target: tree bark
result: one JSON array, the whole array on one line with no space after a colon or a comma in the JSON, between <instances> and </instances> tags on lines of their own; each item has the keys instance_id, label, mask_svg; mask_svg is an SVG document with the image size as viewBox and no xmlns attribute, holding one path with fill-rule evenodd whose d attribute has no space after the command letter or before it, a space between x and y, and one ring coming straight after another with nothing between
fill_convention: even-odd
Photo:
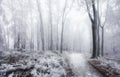
<instances>
[{"instance_id":1,"label":"tree bark","mask_svg":"<svg viewBox=\"0 0 120 77\"><path fill-rule=\"evenodd\" d=\"M101 49L101 56L104 56L104 27L100 28L102 29L102 36Z\"/></svg>"},{"instance_id":2,"label":"tree bark","mask_svg":"<svg viewBox=\"0 0 120 77\"><path fill-rule=\"evenodd\" d=\"M61 46L60 51L62 54L63 46L63 39L64 27L64 21L62 21L62 26L61 37Z\"/></svg>"},{"instance_id":3,"label":"tree bark","mask_svg":"<svg viewBox=\"0 0 120 77\"><path fill-rule=\"evenodd\" d=\"M98 35L99 31L99 30L98 26L99 28L98 23L98 13L95 6L95 0L92 0L92 6L93 12L93 16L92 29L93 43L93 51L91 59L92 58L96 58L98 56L99 50L99 33Z\"/></svg>"},{"instance_id":4,"label":"tree bark","mask_svg":"<svg viewBox=\"0 0 120 77\"><path fill-rule=\"evenodd\" d=\"M91 21L92 27L92 36L93 46L93 50L91 58L97 58L99 55L100 54L99 49L99 27L100 23L99 18L99 11L97 7L99 7L95 5L95 0L91 0L92 5L91 5L93 13L92 11L92 13L91 15L90 9L88 5L88 4L87 0L85 0L86 4L89 17ZM92 15L93 15L93 16L92 17Z\"/></svg>"}]
</instances>

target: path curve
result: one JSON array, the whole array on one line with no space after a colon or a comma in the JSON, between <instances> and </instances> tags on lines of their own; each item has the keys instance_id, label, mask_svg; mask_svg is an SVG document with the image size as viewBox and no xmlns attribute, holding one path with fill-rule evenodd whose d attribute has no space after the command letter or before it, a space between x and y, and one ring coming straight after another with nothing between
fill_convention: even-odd
<instances>
[{"instance_id":1,"label":"path curve","mask_svg":"<svg viewBox=\"0 0 120 77\"><path fill-rule=\"evenodd\" d=\"M74 77L104 77L99 73L90 65L88 63L86 58L83 54L75 52L76 53L71 53L65 52L64 55L65 59L68 61L69 65L71 68L74 74Z\"/></svg>"}]
</instances>

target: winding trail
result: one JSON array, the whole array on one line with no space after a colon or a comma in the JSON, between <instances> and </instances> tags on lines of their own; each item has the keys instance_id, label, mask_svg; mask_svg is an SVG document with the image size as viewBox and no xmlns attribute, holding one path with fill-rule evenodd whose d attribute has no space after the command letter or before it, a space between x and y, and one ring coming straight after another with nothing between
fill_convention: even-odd
<instances>
[{"instance_id":1,"label":"winding trail","mask_svg":"<svg viewBox=\"0 0 120 77\"><path fill-rule=\"evenodd\" d=\"M69 65L71 68L74 74L74 76L72 77L104 77L99 73L90 65L88 63L86 58L83 54L75 52L76 53L71 53L65 52L64 55L67 62L68 60Z\"/></svg>"}]
</instances>

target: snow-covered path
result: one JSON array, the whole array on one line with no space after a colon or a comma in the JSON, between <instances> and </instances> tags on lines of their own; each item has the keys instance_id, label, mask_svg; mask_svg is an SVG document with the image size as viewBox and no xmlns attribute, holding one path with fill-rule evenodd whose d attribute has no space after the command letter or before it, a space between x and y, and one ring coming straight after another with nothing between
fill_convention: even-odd
<instances>
[{"instance_id":1,"label":"snow-covered path","mask_svg":"<svg viewBox=\"0 0 120 77\"><path fill-rule=\"evenodd\" d=\"M67 52L64 54L67 61L68 61L69 65L72 70L74 74L74 77L102 77L93 67L92 69L92 65L91 67L87 62L87 59L86 58L83 54L79 53L74 52L76 53L67 53Z\"/></svg>"}]
</instances>

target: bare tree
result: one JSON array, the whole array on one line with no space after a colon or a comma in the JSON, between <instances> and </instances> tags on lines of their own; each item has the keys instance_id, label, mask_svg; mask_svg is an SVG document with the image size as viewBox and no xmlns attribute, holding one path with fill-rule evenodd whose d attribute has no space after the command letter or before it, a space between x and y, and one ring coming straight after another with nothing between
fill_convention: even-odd
<instances>
[{"instance_id":1,"label":"bare tree","mask_svg":"<svg viewBox=\"0 0 120 77\"><path fill-rule=\"evenodd\" d=\"M67 4L68 0L65 0L65 2L62 15L62 24L61 28L62 26L61 31L61 39L60 50L61 54L63 49L63 43L64 39L63 38L64 34L64 30L65 26L64 28L65 25L66 17L72 8L74 1L75 0L72 0L72 2L68 10L67 7L68 5Z\"/></svg>"},{"instance_id":2,"label":"bare tree","mask_svg":"<svg viewBox=\"0 0 120 77\"><path fill-rule=\"evenodd\" d=\"M67 0L65 0L65 5L63 9L62 18L62 22L61 35L61 40L60 51L62 54L63 46L63 37L64 29L65 19L65 15L67 4Z\"/></svg>"},{"instance_id":3,"label":"bare tree","mask_svg":"<svg viewBox=\"0 0 120 77\"><path fill-rule=\"evenodd\" d=\"M86 5L88 14L92 24L92 32L93 44L93 48L92 57L90 58L96 58L100 56L101 55L100 50L100 37L99 33L100 35L99 31L100 33L99 27L100 27L103 29L104 26L101 27L102 24L101 22L101 18L99 13L100 13L99 7L100 9L99 5L100 7L99 3L100 5L99 0L95 1L96 0L90 0L90 2L89 4L87 0L85 0ZM102 29L102 37L105 36L103 35L104 31ZM91 6L88 5L91 4ZM92 8L92 13L91 11ZM102 40L103 42L103 37ZM102 47L103 49L103 46Z\"/></svg>"},{"instance_id":4,"label":"bare tree","mask_svg":"<svg viewBox=\"0 0 120 77\"><path fill-rule=\"evenodd\" d=\"M95 0L91 0L90 3L91 1L92 14L91 13L89 6L89 4L87 0L85 0L88 13L90 19L92 24L92 31L93 45L93 49L92 58L96 58L98 56L99 50L99 18L98 14L99 10L97 10L98 5L96 8L96 4Z\"/></svg>"},{"instance_id":5,"label":"bare tree","mask_svg":"<svg viewBox=\"0 0 120 77\"><path fill-rule=\"evenodd\" d=\"M101 49L100 47L101 51L101 54L99 55L104 56L104 33L105 35L104 31L107 20L108 9L109 5L109 1L107 0L107 6L105 18L104 23L100 25L101 31ZM100 22L101 24L101 19Z\"/></svg>"},{"instance_id":6,"label":"bare tree","mask_svg":"<svg viewBox=\"0 0 120 77\"><path fill-rule=\"evenodd\" d=\"M43 52L45 50L44 43L44 33L43 22L41 10L41 6L39 5L41 5L39 1L37 0L36 0L38 9L39 14L40 26L40 32L41 36L42 48ZM39 35L40 34L36 35L39 36ZM39 41L37 42L39 43ZM39 44L38 45L39 48ZM39 38L38 37L38 39L39 39Z\"/></svg>"}]
</instances>

